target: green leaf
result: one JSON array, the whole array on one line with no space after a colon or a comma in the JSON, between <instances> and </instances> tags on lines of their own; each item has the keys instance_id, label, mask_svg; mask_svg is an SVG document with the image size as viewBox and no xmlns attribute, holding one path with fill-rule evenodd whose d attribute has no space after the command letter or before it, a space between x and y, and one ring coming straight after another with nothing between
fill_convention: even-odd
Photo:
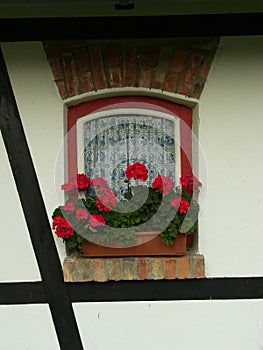
<instances>
[{"instance_id":1,"label":"green leaf","mask_svg":"<svg viewBox=\"0 0 263 350\"><path fill-rule=\"evenodd\" d=\"M61 216L63 217L63 215L60 207L56 208L53 212L52 217L53 221L56 217Z\"/></svg>"}]
</instances>

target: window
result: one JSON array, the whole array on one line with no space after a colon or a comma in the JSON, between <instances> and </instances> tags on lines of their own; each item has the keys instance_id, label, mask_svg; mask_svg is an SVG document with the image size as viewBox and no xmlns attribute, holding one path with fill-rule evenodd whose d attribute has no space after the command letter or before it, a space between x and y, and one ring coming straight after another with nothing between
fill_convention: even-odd
<instances>
[{"instance_id":1,"label":"window","mask_svg":"<svg viewBox=\"0 0 263 350\"><path fill-rule=\"evenodd\" d=\"M149 170L149 176L148 183L152 183L158 174L171 177L177 185L181 174L192 174L192 112L190 108L167 101L154 98L140 97L114 97L86 102L69 108L68 113L68 178L72 178L78 173L85 172L90 178L101 177L106 179L110 187L118 196L122 196L127 188L125 181L125 170L127 166L136 162L144 163ZM136 257L136 247L128 249L133 249Z\"/></svg>"},{"instance_id":2,"label":"window","mask_svg":"<svg viewBox=\"0 0 263 350\"><path fill-rule=\"evenodd\" d=\"M86 102L69 108L68 115L68 178L72 177L78 172L84 172L91 177L99 176L106 177L115 192L124 191L123 176L126 166L136 161L142 162L150 169L149 182L153 180L158 174L171 176L177 184L181 173L192 173L192 137L191 133L192 123L192 112L190 108L154 98L134 97L116 97Z\"/></svg>"}]
</instances>

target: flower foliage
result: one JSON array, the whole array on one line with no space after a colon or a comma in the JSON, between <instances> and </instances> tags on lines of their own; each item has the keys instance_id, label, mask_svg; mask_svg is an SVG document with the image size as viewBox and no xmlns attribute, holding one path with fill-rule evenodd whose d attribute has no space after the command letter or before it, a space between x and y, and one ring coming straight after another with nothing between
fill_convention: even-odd
<instances>
[{"instance_id":1,"label":"flower foliage","mask_svg":"<svg viewBox=\"0 0 263 350\"><path fill-rule=\"evenodd\" d=\"M85 239L93 241L95 234L101 244L111 242L117 239L120 245L133 242L136 232L144 230L159 231L163 240L166 245L173 245L178 233L191 234L197 230L197 219L199 207L197 201L193 199L193 194L202 184L192 175L183 175L180 180L180 184L176 187L173 180L169 176L158 175L150 186L139 184L131 187L131 179L144 183L148 178L148 168L143 164L138 162L127 167L125 174L128 182L127 191L121 199L117 201L117 195L110 189L106 180L102 178L91 179L84 174L77 174L75 178L60 186L67 196L65 204L56 208L52 216L52 227L56 235L66 242L67 248L81 250L81 244Z\"/></svg>"}]
</instances>

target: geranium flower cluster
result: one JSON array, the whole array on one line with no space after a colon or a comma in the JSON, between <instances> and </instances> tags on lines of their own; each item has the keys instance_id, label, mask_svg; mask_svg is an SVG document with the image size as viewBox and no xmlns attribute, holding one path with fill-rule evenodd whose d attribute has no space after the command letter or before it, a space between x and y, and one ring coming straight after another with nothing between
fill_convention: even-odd
<instances>
[{"instance_id":1,"label":"geranium flower cluster","mask_svg":"<svg viewBox=\"0 0 263 350\"><path fill-rule=\"evenodd\" d=\"M148 178L148 170L144 164L137 162L132 165L128 166L125 173L128 180L132 180L130 179L133 178L139 181L146 181Z\"/></svg>"},{"instance_id":2,"label":"geranium flower cluster","mask_svg":"<svg viewBox=\"0 0 263 350\"><path fill-rule=\"evenodd\" d=\"M140 182L145 182L148 178L148 168L142 163L137 162L128 166L125 172L128 184L127 195L121 204L118 202L116 193L112 192L104 178L99 177L91 179L83 173L77 174L75 178L66 183L61 186L68 198L65 204L55 209L52 216L53 220L52 227L56 235L65 241L71 243L72 247L78 246L84 239L82 233L107 232L106 227L129 227L147 222L151 217L147 217L148 213L154 215L163 199L167 207L167 211L174 211L174 216L179 215L178 219L172 222L163 235L168 245L175 240L179 225L183 220L185 216L191 208L191 196L182 189L187 189L189 193L202 185L193 175L183 175L180 179L180 184L177 188L174 182L170 177L162 175L158 175L154 180L149 188L150 192L146 201L141 208L137 208L134 213L121 215L117 208L119 204L125 205L126 201L132 199L134 187L130 186L132 178ZM139 190L144 185L138 185ZM174 230L177 232L169 233Z\"/></svg>"},{"instance_id":3,"label":"geranium flower cluster","mask_svg":"<svg viewBox=\"0 0 263 350\"><path fill-rule=\"evenodd\" d=\"M102 178L96 178L91 181L85 174L77 174L76 178L62 185L61 189L65 191L68 195L69 199L64 206L60 207L61 213L62 215L63 211L67 219L65 219L63 215L55 216L52 225L56 235L61 238L66 239L74 235L75 231L74 227L79 225L71 223L77 220L81 221L82 226L88 228L93 228L104 225L106 224L106 220L102 214L90 214L88 210L76 196L76 193L86 191L92 187L94 188L98 197L96 199L96 205L99 211L105 212L109 212L117 206L116 194L111 191L108 186L107 181Z\"/></svg>"},{"instance_id":4,"label":"geranium flower cluster","mask_svg":"<svg viewBox=\"0 0 263 350\"><path fill-rule=\"evenodd\" d=\"M174 181L170 177L162 175L158 175L155 179L152 184L152 189L158 190L165 196L169 195L174 190L175 186ZM126 176L129 181L132 177L133 178L140 181L146 181L148 178L148 170L144 164L139 163L135 163L127 168L126 172ZM187 175L185 174L181 176L180 181L181 186L189 190L196 189L202 186L202 183L193 175ZM190 207L190 202L184 199L179 197L174 199L169 204L181 213L179 214L186 214Z\"/></svg>"}]
</instances>

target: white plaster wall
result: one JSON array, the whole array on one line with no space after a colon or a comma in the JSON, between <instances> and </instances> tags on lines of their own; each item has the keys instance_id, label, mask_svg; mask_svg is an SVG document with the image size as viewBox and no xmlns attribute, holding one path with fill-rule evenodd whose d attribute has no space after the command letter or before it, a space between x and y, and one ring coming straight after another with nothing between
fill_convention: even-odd
<instances>
[{"instance_id":1,"label":"white plaster wall","mask_svg":"<svg viewBox=\"0 0 263 350\"><path fill-rule=\"evenodd\" d=\"M237 300L235 301L183 301L139 302L91 303L73 304L83 344L84 350L157 350L161 349L172 350L179 348L190 350L205 350L209 349L218 350L263 350L263 322L262 318L263 300ZM44 305L20 305L12 306L0 306L0 350L58 350L59 348L48 307Z\"/></svg>"},{"instance_id":2,"label":"white plaster wall","mask_svg":"<svg viewBox=\"0 0 263 350\"><path fill-rule=\"evenodd\" d=\"M64 115L63 106L54 82L50 68L41 43L28 43L4 43L1 45L6 62L13 89L26 135L39 181L48 216L51 223L51 216L54 209L59 204L63 204L57 196L62 194L59 188L55 186L55 182L62 184L64 180L64 172L62 162L58 162L57 158L63 149L64 124L63 119ZM61 259L63 258L64 252L64 246L61 240L54 236Z\"/></svg>"},{"instance_id":3,"label":"white plaster wall","mask_svg":"<svg viewBox=\"0 0 263 350\"><path fill-rule=\"evenodd\" d=\"M262 317L263 305L262 300L235 301L199 301L139 302L95 303L75 304L74 309L76 313L82 339L86 350L132 350L136 349L143 350L158 350L162 349L169 350L181 349L192 350L231 350L235 349L242 350L263 350L263 321Z\"/></svg>"},{"instance_id":4,"label":"white plaster wall","mask_svg":"<svg viewBox=\"0 0 263 350\"><path fill-rule=\"evenodd\" d=\"M208 187L205 205L200 218L200 252L206 256L206 276L263 276L263 257L262 253L263 239L263 189L262 185L263 165L263 114L262 107L263 85L263 36L256 37L230 37L222 38L220 47L201 98L199 107L200 125L199 139L206 158L208 173Z\"/></svg>"},{"instance_id":5,"label":"white plaster wall","mask_svg":"<svg viewBox=\"0 0 263 350\"><path fill-rule=\"evenodd\" d=\"M15 306L8 305L4 306L0 306L0 350L59 350L59 346L52 320L49 309L47 305L17 305Z\"/></svg>"},{"instance_id":6,"label":"white plaster wall","mask_svg":"<svg viewBox=\"0 0 263 350\"><path fill-rule=\"evenodd\" d=\"M0 257L0 281L3 282L26 281L33 281L40 280L39 272L26 224L16 187L13 178L7 155L1 133L0 136L0 172L1 176L0 187L0 195L2 200L1 204L0 217L1 226L0 235L0 240L2 243L2 247Z\"/></svg>"}]
</instances>

